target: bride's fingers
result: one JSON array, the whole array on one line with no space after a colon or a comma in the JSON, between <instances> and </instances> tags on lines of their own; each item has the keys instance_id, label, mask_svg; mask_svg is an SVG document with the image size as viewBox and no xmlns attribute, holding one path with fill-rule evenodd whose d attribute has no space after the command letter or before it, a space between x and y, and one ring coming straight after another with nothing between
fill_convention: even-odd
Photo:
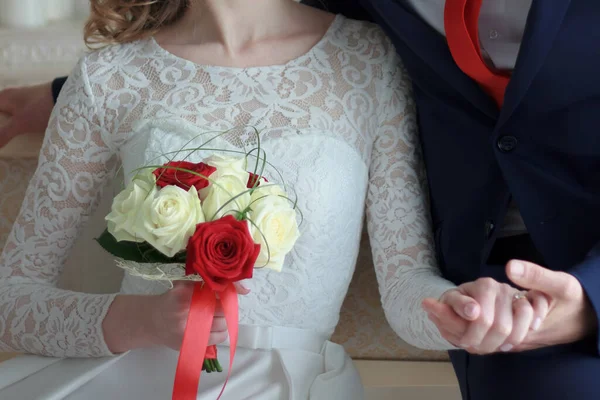
<instances>
[{"instance_id":1,"label":"bride's fingers","mask_svg":"<svg viewBox=\"0 0 600 400\"><path fill-rule=\"evenodd\" d=\"M220 301L217 301L215 309L214 317L216 318L219 317L224 317L224 311L222 305Z\"/></svg>"},{"instance_id":2,"label":"bride's fingers","mask_svg":"<svg viewBox=\"0 0 600 400\"><path fill-rule=\"evenodd\" d=\"M174 281L171 290L193 291L194 286L194 282L186 281Z\"/></svg>"},{"instance_id":3,"label":"bride's fingers","mask_svg":"<svg viewBox=\"0 0 600 400\"><path fill-rule=\"evenodd\" d=\"M455 289L445 292L440 301L450 306L457 315L468 321L473 321L477 319L481 310L478 303L471 297L463 294L458 290Z\"/></svg>"},{"instance_id":4,"label":"bride's fingers","mask_svg":"<svg viewBox=\"0 0 600 400\"><path fill-rule=\"evenodd\" d=\"M443 324L441 322L435 315L431 314L428 315L431 321L437 326L440 333L443 338L456 347L458 347L461 340L459 336L458 336L454 333L447 330L443 328Z\"/></svg>"},{"instance_id":5,"label":"bride's fingers","mask_svg":"<svg viewBox=\"0 0 600 400\"><path fill-rule=\"evenodd\" d=\"M470 322L463 319L455 313L453 309L449 305L437 302L437 300L428 301L427 298L423 305L425 310L428 314L429 318L434 322L440 331L444 330L458 337L462 337L468 329L469 323Z\"/></svg>"},{"instance_id":6,"label":"bride's fingers","mask_svg":"<svg viewBox=\"0 0 600 400\"><path fill-rule=\"evenodd\" d=\"M222 332L226 332L227 330L227 326L225 318L221 317L215 317L212 324L211 333Z\"/></svg>"},{"instance_id":7,"label":"bride's fingers","mask_svg":"<svg viewBox=\"0 0 600 400\"><path fill-rule=\"evenodd\" d=\"M241 282L235 282L234 285L238 294L245 295L246 295L250 293L250 290L244 286Z\"/></svg>"},{"instance_id":8,"label":"bride's fingers","mask_svg":"<svg viewBox=\"0 0 600 400\"><path fill-rule=\"evenodd\" d=\"M208 345L217 345L222 343L228 338L228 334L226 330L222 332L214 332L210 334Z\"/></svg>"},{"instance_id":9,"label":"bride's fingers","mask_svg":"<svg viewBox=\"0 0 600 400\"><path fill-rule=\"evenodd\" d=\"M174 283L173 281L173 286L172 291L173 289L184 290L193 290L194 284L194 282L186 281L175 281ZM238 294L246 295L250 293L250 289L249 289L240 282L234 282L234 285ZM219 297L218 295L217 298Z\"/></svg>"}]
</instances>

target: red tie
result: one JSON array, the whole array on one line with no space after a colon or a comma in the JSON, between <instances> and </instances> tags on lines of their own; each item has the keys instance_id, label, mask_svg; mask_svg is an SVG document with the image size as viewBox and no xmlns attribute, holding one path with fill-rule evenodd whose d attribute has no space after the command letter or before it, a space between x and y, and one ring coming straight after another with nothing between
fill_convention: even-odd
<instances>
[{"instance_id":1,"label":"red tie","mask_svg":"<svg viewBox=\"0 0 600 400\"><path fill-rule=\"evenodd\" d=\"M503 103L505 90L511 77L493 71L488 67L481 56L478 32L478 21L482 0L446 0L444 18L445 29L449 48L456 63L462 71L476 81L496 102L500 108Z\"/></svg>"}]
</instances>

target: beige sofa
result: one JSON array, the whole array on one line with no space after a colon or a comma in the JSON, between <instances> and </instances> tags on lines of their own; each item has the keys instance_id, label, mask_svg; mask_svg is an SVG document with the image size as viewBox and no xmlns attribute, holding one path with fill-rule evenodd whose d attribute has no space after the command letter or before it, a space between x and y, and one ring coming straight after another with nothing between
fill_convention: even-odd
<instances>
[{"instance_id":1,"label":"beige sofa","mask_svg":"<svg viewBox=\"0 0 600 400\"><path fill-rule=\"evenodd\" d=\"M445 353L424 351L411 347L398 338L386 322L380 303L378 290L366 235L364 235L357 267L348 296L344 302L339 325L333 340L344 345L355 361L367 390L368 399L410 399L449 400L459 399L457 385ZM63 24L34 31L16 31L0 30L0 88L11 85L32 84L68 72L82 51L82 45L77 38L81 23ZM103 219L116 188L111 188L106 191L101 205L77 244L62 277L61 286L74 290L100 293L118 290L121 273L113 264L111 259L92 241L104 226ZM18 212L27 184L35 168L40 144L39 134L33 134L15 140L0 152L0 246L4 243L15 216ZM8 356L0 354L0 361Z\"/></svg>"}]
</instances>

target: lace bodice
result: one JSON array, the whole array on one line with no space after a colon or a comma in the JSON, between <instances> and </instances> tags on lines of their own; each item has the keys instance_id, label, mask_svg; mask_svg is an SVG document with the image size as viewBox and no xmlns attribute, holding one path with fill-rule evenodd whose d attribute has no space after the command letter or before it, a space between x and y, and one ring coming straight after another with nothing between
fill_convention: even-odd
<instances>
[{"instance_id":1,"label":"lace bodice","mask_svg":"<svg viewBox=\"0 0 600 400\"><path fill-rule=\"evenodd\" d=\"M198 65L167 52L151 39L110 47L86 55L78 64L62 91L53 111L37 169L3 253L0 265L0 348L46 355L85 357L111 354L103 340L101 323L115 295L91 295L60 290L55 286L71 246L100 197L103 186L114 177L120 161L127 180L134 168L166 161L165 154L201 142L200 132L234 130L213 143L215 148L242 148L256 140L234 127L255 126L260 132L262 146L271 162L296 192L303 215L302 235L280 273L260 269L246 285L253 291L240 299L241 324L289 326L332 334L355 266L366 204L369 231L383 304L392 326L406 341L423 348L449 348L420 309L420 301L427 296L437 297L453 285L441 278L435 264L423 172L409 82L391 45L378 27L338 16L323 39L305 55L277 67L227 68ZM121 291L128 293L159 293L166 289L126 275ZM191 157L198 160L210 152L200 152Z\"/></svg>"}]
</instances>

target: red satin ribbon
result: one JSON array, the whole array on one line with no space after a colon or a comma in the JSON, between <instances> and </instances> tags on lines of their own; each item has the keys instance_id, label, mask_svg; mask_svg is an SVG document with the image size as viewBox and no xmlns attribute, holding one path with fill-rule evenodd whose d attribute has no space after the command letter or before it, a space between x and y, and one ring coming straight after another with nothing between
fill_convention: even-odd
<instances>
[{"instance_id":1,"label":"red satin ribbon","mask_svg":"<svg viewBox=\"0 0 600 400\"><path fill-rule=\"evenodd\" d=\"M216 306L216 293L198 281L194 287L188 318L176 371L172 400L196 400L199 383L208 343ZM230 340L230 361L226 379L217 400L221 397L230 376L236 348L238 335L238 302L236 289L233 284L229 284L223 292L219 293L227 324Z\"/></svg>"},{"instance_id":2,"label":"red satin ribbon","mask_svg":"<svg viewBox=\"0 0 600 400\"><path fill-rule=\"evenodd\" d=\"M220 295L221 302L227 324L230 341L230 353L228 373L220 393L217 400L221 398L231 374L232 367L236 350L238 337L238 327L239 317L238 313L239 309L238 304L237 290L233 284L229 284L225 290Z\"/></svg>"}]
</instances>

